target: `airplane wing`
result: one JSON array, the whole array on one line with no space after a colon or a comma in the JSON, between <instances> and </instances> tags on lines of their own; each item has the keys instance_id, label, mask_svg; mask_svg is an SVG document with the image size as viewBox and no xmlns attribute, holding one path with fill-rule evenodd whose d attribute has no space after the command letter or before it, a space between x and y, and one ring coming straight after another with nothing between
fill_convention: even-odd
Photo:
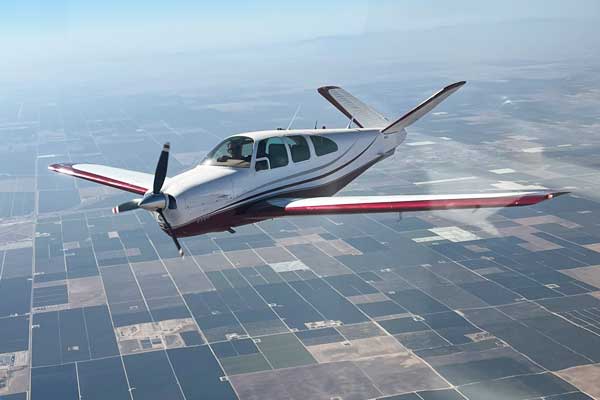
<instances>
[{"instance_id":1,"label":"airplane wing","mask_svg":"<svg viewBox=\"0 0 600 400\"><path fill-rule=\"evenodd\" d=\"M49 170L83 179L137 194L143 195L153 187L154 175L146 173L95 164L53 164L48 166Z\"/></svg>"},{"instance_id":2,"label":"airplane wing","mask_svg":"<svg viewBox=\"0 0 600 400\"><path fill-rule=\"evenodd\" d=\"M347 214L359 213L401 212L494 207L508 207L532 205L569 192L537 191L517 192L444 195L409 195L381 196L321 197L301 199L292 199L278 198L267 200L269 207L265 211L281 215Z\"/></svg>"}]
</instances>

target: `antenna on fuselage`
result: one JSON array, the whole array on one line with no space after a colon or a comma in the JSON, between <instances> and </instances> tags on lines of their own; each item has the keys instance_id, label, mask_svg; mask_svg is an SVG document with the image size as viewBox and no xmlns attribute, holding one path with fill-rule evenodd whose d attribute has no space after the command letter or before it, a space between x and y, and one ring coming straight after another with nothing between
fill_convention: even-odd
<instances>
[{"instance_id":1,"label":"antenna on fuselage","mask_svg":"<svg viewBox=\"0 0 600 400\"><path fill-rule=\"evenodd\" d=\"M315 123L314 129L316 130L318 125L318 120L316 120Z\"/></svg>"},{"instance_id":2,"label":"antenna on fuselage","mask_svg":"<svg viewBox=\"0 0 600 400\"><path fill-rule=\"evenodd\" d=\"M290 129L298 114L301 108L301 104L299 104L293 116L286 129L287 130L289 130Z\"/></svg>"},{"instance_id":3,"label":"antenna on fuselage","mask_svg":"<svg viewBox=\"0 0 600 400\"><path fill-rule=\"evenodd\" d=\"M346 129L350 129L352 124L354 120L353 116L350 116L350 119L348 124L346 128Z\"/></svg>"}]
</instances>

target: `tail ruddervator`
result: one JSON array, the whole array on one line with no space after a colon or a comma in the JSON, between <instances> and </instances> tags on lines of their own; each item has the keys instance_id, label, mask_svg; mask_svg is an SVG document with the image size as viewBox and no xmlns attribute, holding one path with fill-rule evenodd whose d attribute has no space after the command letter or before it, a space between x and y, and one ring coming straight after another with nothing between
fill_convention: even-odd
<instances>
[{"instance_id":1,"label":"tail ruddervator","mask_svg":"<svg viewBox=\"0 0 600 400\"><path fill-rule=\"evenodd\" d=\"M318 92L327 100L360 128L383 128L389 125L389 121L381 114L352 95L343 88L336 86L325 86L319 88Z\"/></svg>"},{"instance_id":2,"label":"tail ruddervator","mask_svg":"<svg viewBox=\"0 0 600 400\"><path fill-rule=\"evenodd\" d=\"M389 134L396 133L411 125L426 114L432 110L439 104L464 85L467 81L459 81L444 88L435 94L412 110L393 122L391 122L381 114L342 88L335 86L325 86L318 89L320 94L358 126L362 128L380 128L382 133Z\"/></svg>"}]
</instances>

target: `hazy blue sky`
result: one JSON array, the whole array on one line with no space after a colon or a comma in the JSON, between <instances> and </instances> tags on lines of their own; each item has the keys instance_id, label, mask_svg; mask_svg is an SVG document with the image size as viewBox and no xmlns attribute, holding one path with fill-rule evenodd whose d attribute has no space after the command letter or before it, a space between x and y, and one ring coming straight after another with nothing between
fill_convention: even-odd
<instances>
[{"instance_id":1,"label":"hazy blue sky","mask_svg":"<svg viewBox=\"0 0 600 400\"><path fill-rule=\"evenodd\" d=\"M533 18L572 18L597 17L600 12L600 2L596 0L504 0L495 2L476 0L309 0L296 1L260 0L250 1L232 0L210 1L174 0L169 1L124 0L1 0L0 5L0 45L6 50L41 52L58 49L100 52L112 52L150 49L166 49L181 50L236 46L312 38L325 35L362 33L368 31L421 28L464 23Z\"/></svg>"},{"instance_id":2,"label":"hazy blue sky","mask_svg":"<svg viewBox=\"0 0 600 400\"><path fill-rule=\"evenodd\" d=\"M351 35L380 31L426 29L444 26L492 23L502 21L537 19L600 19L600 0L503 0L499 1L467 0L306 0L299 1L259 0L250 1L234 0L201 1L183 0L158 1L144 0L0 0L0 57L4 58L0 66L0 78L11 73L29 70L39 71L41 67L49 65L71 65L83 61L90 63L98 61L204 50L235 49L312 39L324 36ZM438 45L448 47L441 37Z\"/></svg>"}]
</instances>

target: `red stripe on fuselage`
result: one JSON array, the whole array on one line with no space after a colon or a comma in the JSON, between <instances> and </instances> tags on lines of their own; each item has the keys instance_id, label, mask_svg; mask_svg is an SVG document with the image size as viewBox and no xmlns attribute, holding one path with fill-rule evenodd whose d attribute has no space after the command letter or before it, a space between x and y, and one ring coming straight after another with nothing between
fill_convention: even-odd
<instances>
[{"instance_id":1,"label":"red stripe on fuselage","mask_svg":"<svg viewBox=\"0 0 600 400\"><path fill-rule=\"evenodd\" d=\"M142 195L146 193L149 189L145 188L107 177L84 171L78 169L69 164L53 164L48 166L48 169L60 173L76 177L115 188L134 193Z\"/></svg>"},{"instance_id":2,"label":"red stripe on fuselage","mask_svg":"<svg viewBox=\"0 0 600 400\"><path fill-rule=\"evenodd\" d=\"M379 203L343 204L285 207L285 215L306 214L349 213L366 213L389 212L416 211L438 210L467 208L506 207L523 206L536 204L549 198L547 194L518 197L481 198L477 199L455 199L423 200Z\"/></svg>"}]
</instances>

